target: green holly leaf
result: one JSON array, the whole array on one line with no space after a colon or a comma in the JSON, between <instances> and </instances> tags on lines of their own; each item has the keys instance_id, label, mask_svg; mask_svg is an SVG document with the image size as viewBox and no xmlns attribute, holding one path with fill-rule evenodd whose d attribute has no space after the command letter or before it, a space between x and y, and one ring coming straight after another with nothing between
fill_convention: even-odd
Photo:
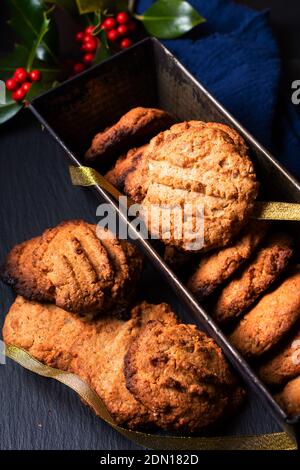
<instances>
[{"instance_id":1,"label":"green holly leaf","mask_svg":"<svg viewBox=\"0 0 300 470\"><path fill-rule=\"evenodd\" d=\"M128 11L132 14L134 13L135 1L136 0L116 0L114 3L114 7L116 12L119 12Z\"/></svg>"},{"instance_id":2,"label":"green holly leaf","mask_svg":"<svg viewBox=\"0 0 300 470\"><path fill-rule=\"evenodd\" d=\"M6 0L11 14L11 18L9 22L16 34L19 40L26 46L28 50L31 50L32 44L38 40L43 22L44 22L44 12L45 12L43 0ZM37 55L38 59L46 61L59 62L56 55L57 41L57 36L55 28L53 26L44 36L37 50Z\"/></svg>"},{"instance_id":3,"label":"green holly leaf","mask_svg":"<svg viewBox=\"0 0 300 470\"><path fill-rule=\"evenodd\" d=\"M41 94L54 87L55 82L44 82L40 81L42 82L38 82L32 83L32 84L26 98L27 101L30 101L37 96Z\"/></svg>"},{"instance_id":4,"label":"green holly leaf","mask_svg":"<svg viewBox=\"0 0 300 470\"><path fill-rule=\"evenodd\" d=\"M76 0L77 5L79 13L82 15L82 14L91 13L96 11L99 10L104 11L102 10L108 9L112 7L114 2L110 0Z\"/></svg>"},{"instance_id":5,"label":"green holly leaf","mask_svg":"<svg viewBox=\"0 0 300 470\"><path fill-rule=\"evenodd\" d=\"M14 49L11 53L4 57L0 58L0 79L5 80L13 75L16 68L21 67L26 68L29 53L28 49L24 46L16 44Z\"/></svg>"},{"instance_id":6,"label":"green holly leaf","mask_svg":"<svg viewBox=\"0 0 300 470\"><path fill-rule=\"evenodd\" d=\"M26 69L28 63L28 59L30 54L29 50L24 46L16 44L14 49L11 53L4 57L0 58L0 79L5 80L11 77L16 69L17 68L22 67ZM61 69L50 64L47 64L35 58L32 64L32 69L39 69L42 75L42 80L46 82L52 82L58 79L62 73Z\"/></svg>"},{"instance_id":7,"label":"green holly leaf","mask_svg":"<svg viewBox=\"0 0 300 470\"><path fill-rule=\"evenodd\" d=\"M196 26L206 21L188 2L181 0L158 0L142 15L136 16L144 25L150 35L163 39L170 39L179 37Z\"/></svg>"},{"instance_id":8,"label":"green holly leaf","mask_svg":"<svg viewBox=\"0 0 300 470\"><path fill-rule=\"evenodd\" d=\"M22 108L22 105L12 100L11 97L7 97L6 102L5 104L1 104L0 107L0 124L1 124L7 121L17 114Z\"/></svg>"},{"instance_id":9,"label":"green holly leaf","mask_svg":"<svg viewBox=\"0 0 300 470\"><path fill-rule=\"evenodd\" d=\"M33 42L28 59L26 69L31 70L33 63L35 59L38 54L38 50L41 46L43 42L45 36L49 30L50 20L47 16L45 12L44 12L43 16L43 20L36 38Z\"/></svg>"},{"instance_id":10,"label":"green holly leaf","mask_svg":"<svg viewBox=\"0 0 300 470\"><path fill-rule=\"evenodd\" d=\"M51 4L56 5L61 8L68 12L72 17L76 17L78 15L78 11L75 0L47 0L47 3Z\"/></svg>"},{"instance_id":11,"label":"green holly leaf","mask_svg":"<svg viewBox=\"0 0 300 470\"><path fill-rule=\"evenodd\" d=\"M96 54L93 63L95 65L100 63L106 59L111 55L109 47L107 40L106 34L104 30L100 30L100 31L97 35L100 40L100 45L98 46Z\"/></svg>"}]
</instances>

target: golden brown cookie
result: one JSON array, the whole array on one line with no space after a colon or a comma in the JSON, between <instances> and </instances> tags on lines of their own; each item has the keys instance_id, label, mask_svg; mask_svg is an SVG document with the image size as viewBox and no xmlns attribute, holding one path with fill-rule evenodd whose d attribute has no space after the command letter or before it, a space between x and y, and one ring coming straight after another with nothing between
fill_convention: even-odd
<instances>
[{"instance_id":1,"label":"golden brown cookie","mask_svg":"<svg viewBox=\"0 0 300 470\"><path fill-rule=\"evenodd\" d=\"M29 299L47 302L52 302L64 309L81 313L103 312L113 309L121 313L127 306L132 297L137 279L140 275L142 266L142 260L136 249L125 241L119 241L110 232L98 227L96 232L96 225L89 224L83 221L68 221L45 231L41 236L18 245L9 253L2 269L1 279L13 287L17 293Z\"/></svg>"},{"instance_id":2,"label":"golden brown cookie","mask_svg":"<svg viewBox=\"0 0 300 470\"><path fill-rule=\"evenodd\" d=\"M227 126L214 123L206 123L199 121L191 121L173 125L171 129L161 133L154 137L147 148L145 157L149 163L149 178L146 196L142 204L146 221L152 235L161 239L166 243L186 251L200 251L199 234L201 230L201 208L204 208L204 244L203 249L207 250L228 245L245 225L253 209L258 189L254 168L250 159L247 155L247 147L241 137L232 129ZM158 211L157 218L153 217L153 211ZM169 214L172 210L171 224ZM152 214L147 216L152 209Z\"/></svg>"},{"instance_id":3,"label":"golden brown cookie","mask_svg":"<svg viewBox=\"0 0 300 470\"><path fill-rule=\"evenodd\" d=\"M292 245L293 243L291 237L286 234L279 233L270 235L259 249L255 256L247 264L222 290L213 308L213 315L219 323L226 322L239 316L254 303L259 296L271 285L286 267L293 253Z\"/></svg>"},{"instance_id":4,"label":"golden brown cookie","mask_svg":"<svg viewBox=\"0 0 300 470\"><path fill-rule=\"evenodd\" d=\"M125 357L124 368L127 388L144 406L150 410L158 426L167 429L175 429L193 432L215 422L231 409L234 409L241 400L243 393L232 374L222 352L215 342L192 325L166 325L159 321L151 321L131 344Z\"/></svg>"},{"instance_id":5,"label":"golden brown cookie","mask_svg":"<svg viewBox=\"0 0 300 470\"><path fill-rule=\"evenodd\" d=\"M295 333L289 334L289 338L269 357L261 364L257 371L258 374L263 381L269 385L281 385L300 374L300 331L298 327Z\"/></svg>"},{"instance_id":6,"label":"golden brown cookie","mask_svg":"<svg viewBox=\"0 0 300 470\"><path fill-rule=\"evenodd\" d=\"M134 429L151 425L154 421L150 412L133 397L126 387L123 369L124 354L133 339L149 320L162 319L167 323L177 323L176 318L167 304L154 305L143 303L133 309L131 319L126 322L113 317L103 317L99 319L91 319L83 318L50 304L40 304L36 302L26 300L19 296L11 307L6 317L3 332L3 337L5 342L25 349L34 357L47 365L76 374L88 383L102 399L117 424Z\"/></svg>"},{"instance_id":7,"label":"golden brown cookie","mask_svg":"<svg viewBox=\"0 0 300 470\"><path fill-rule=\"evenodd\" d=\"M205 254L200 260L199 265L194 273L188 280L187 287L197 296L198 300L202 300L213 292L217 286L221 284L231 276L251 255L264 238L268 226L265 221L249 221L249 223L246 228L240 236L229 246L218 250L212 253Z\"/></svg>"},{"instance_id":8,"label":"golden brown cookie","mask_svg":"<svg viewBox=\"0 0 300 470\"><path fill-rule=\"evenodd\" d=\"M279 404L286 412L290 416L295 416L300 414L300 375L294 379L287 383L282 392L276 395L275 398Z\"/></svg>"},{"instance_id":9,"label":"golden brown cookie","mask_svg":"<svg viewBox=\"0 0 300 470\"><path fill-rule=\"evenodd\" d=\"M300 317L300 267L298 266L290 270L288 275L283 282L268 293L247 313L229 337L230 342L240 351L242 355L249 358L258 356L268 351L278 343L296 322Z\"/></svg>"},{"instance_id":10,"label":"golden brown cookie","mask_svg":"<svg viewBox=\"0 0 300 470\"><path fill-rule=\"evenodd\" d=\"M139 203L144 199L147 190L148 172L148 165L145 156L145 152L147 145L141 147L132 149L126 154L118 159L113 168L104 176L107 180L121 191L128 195L134 202Z\"/></svg>"},{"instance_id":11,"label":"golden brown cookie","mask_svg":"<svg viewBox=\"0 0 300 470\"><path fill-rule=\"evenodd\" d=\"M90 147L84 156L88 162L99 161L106 159L106 161L121 154L131 148L146 143L159 132L168 128L175 122L169 113L155 108L148 108L138 107L132 109L122 116L118 122L96 135L93 139Z\"/></svg>"}]
</instances>

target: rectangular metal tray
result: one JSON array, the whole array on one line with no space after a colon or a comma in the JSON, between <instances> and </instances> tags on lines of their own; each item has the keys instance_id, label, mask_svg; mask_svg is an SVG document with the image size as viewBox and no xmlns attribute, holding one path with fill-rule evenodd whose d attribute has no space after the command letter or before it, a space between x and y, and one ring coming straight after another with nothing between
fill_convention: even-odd
<instances>
[{"instance_id":1,"label":"rectangular metal tray","mask_svg":"<svg viewBox=\"0 0 300 470\"><path fill-rule=\"evenodd\" d=\"M64 149L73 164L79 166L84 165L83 155L95 133L111 124L131 108L137 106L156 107L169 111L180 121L193 119L222 122L236 128L248 143L261 185L260 200L274 200L300 202L300 185L247 131L206 90L158 40L149 37L125 51L120 53L40 96L31 102L30 109ZM270 393L258 378L246 362L229 342L218 326L196 300L162 259L149 241L145 240L136 232L137 243L144 253L163 276L183 304L188 307L196 322L210 335L216 340L230 361L253 391L258 394L279 424L294 438L300 444L300 416L290 419L274 400ZM131 224L125 214L119 211L117 202L99 186L93 188L98 196L110 203L115 209L124 223Z\"/></svg>"}]
</instances>

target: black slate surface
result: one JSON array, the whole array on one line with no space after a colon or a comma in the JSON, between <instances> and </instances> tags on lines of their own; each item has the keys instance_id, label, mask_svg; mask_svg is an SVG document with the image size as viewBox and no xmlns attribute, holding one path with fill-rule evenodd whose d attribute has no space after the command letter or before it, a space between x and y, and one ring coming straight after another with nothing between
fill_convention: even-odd
<instances>
[{"instance_id":1,"label":"black slate surface","mask_svg":"<svg viewBox=\"0 0 300 470\"><path fill-rule=\"evenodd\" d=\"M48 226L52 226L65 219L80 218L96 222L96 208L99 202L90 191L72 187L68 174L68 162L60 148L27 111L0 129L0 263L8 251L14 244L36 235ZM91 411L83 405L75 394L64 386L52 380L39 377L23 369L8 359L6 364L0 364L0 449L137 449L138 446L130 442L95 417ZM247 404L239 414L218 433L231 434L253 434L274 432L280 429L256 397L250 394ZM153 271L149 270L148 279L144 292L148 299L171 301L178 313L181 314L181 308L167 288L163 290L161 282ZM290 8L282 1L240 1L258 7L275 6L275 17L287 22L293 8L296 15L296 2L289 2ZM0 325L2 329L4 316L15 297L9 288L0 283ZM293 41L294 27L289 37ZM2 27L1 36L7 31Z\"/></svg>"}]
</instances>

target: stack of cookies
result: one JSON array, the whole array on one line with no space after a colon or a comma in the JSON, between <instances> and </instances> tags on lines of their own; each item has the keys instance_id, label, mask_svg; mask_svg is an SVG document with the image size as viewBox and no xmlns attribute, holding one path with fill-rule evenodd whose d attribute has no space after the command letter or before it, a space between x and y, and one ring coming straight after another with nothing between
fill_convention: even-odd
<instances>
[{"instance_id":1,"label":"stack of cookies","mask_svg":"<svg viewBox=\"0 0 300 470\"><path fill-rule=\"evenodd\" d=\"M68 221L45 231L42 235L14 247L8 255L1 270L1 279L12 286L18 295L6 316L3 332L4 342L22 348L44 364L77 374L99 395L117 424L132 429L143 429L153 427L180 431L186 433L196 432L220 421L235 411L242 401L244 392L231 370L221 350L214 341L192 325L181 324L167 304L154 305L142 302L133 307L138 280L142 271L142 258L136 248L126 241L119 240L109 231L83 221Z\"/></svg>"},{"instance_id":2,"label":"stack of cookies","mask_svg":"<svg viewBox=\"0 0 300 470\"><path fill-rule=\"evenodd\" d=\"M294 253L292 237L288 233L278 232L262 221L252 221L235 241L225 248L208 253L202 257L195 271L189 279L187 284L190 290L203 302L207 298L206 305L211 314L224 328L228 334L229 340L253 366L262 380L273 390L280 403L290 415L300 414L300 375L300 340L299 328L300 322L300 266L292 263Z\"/></svg>"},{"instance_id":3,"label":"stack of cookies","mask_svg":"<svg viewBox=\"0 0 300 470\"><path fill-rule=\"evenodd\" d=\"M225 329L233 345L257 368L259 376L272 387L282 406L291 414L300 413L300 353L296 355L295 348L299 342L300 306L300 268L293 263L294 253L292 236L265 222L251 219L258 191L258 184L246 143L237 132L224 124L189 121L175 124L149 139L149 134L139 141L124 139L120 157L116 153L106 177L110 182L144 208L153 206L161 208L158 223L148 225L151 235L161 240L165 246L165 259L176 269L184 268L187 286L200 302L204 300L211 314ZM101 150L107 134L117 133L119 144L123 135L141 135L142 122L146 113L153 126L153 120L158 111L137 108L130 111L108 130L97 135L86 155L88 160L92 152L96 161L101 162L110 157ZM188 204L192 207L187 219L195 225L195 208L204 206L203 245L196 250L193 244L193 238L185 235L177 236L175 222L166 228L167 211ZM112 141L105 141L108 148L115 145ZM102 143L97 151L97 141ZM133 126L129 130L125 122ZM168 121L166 113L165 126Z\"/></svg>"}]
</instances>

